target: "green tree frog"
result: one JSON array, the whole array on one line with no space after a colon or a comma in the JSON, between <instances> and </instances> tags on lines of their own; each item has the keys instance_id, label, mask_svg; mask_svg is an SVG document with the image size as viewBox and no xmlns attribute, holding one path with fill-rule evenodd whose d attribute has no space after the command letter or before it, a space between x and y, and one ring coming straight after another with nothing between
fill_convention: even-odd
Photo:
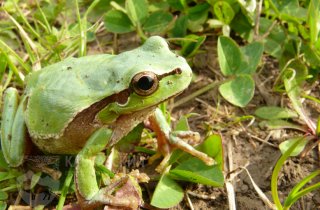
<instances>
[{"instance_id":1,"label":"green tree frog","mask_svg":"<svg viewBox=\"0 0 320 210\"><path fill-rule=\"evenodd\" d=\"M94 157L106 148L111 147L130 132L135 126L151 116L153 123L158 122L163 135L168 140L167 144L158 144L167 162L170 152L170 147L178 147L202 159L208 164L213 164L213 160L181 140L180 135L174 135L165 121L159 110L155 111L158 104L182 92L191 82L192 72L186 60L170 51L166 42L163 38L156 36L148 38L143 45L133 50L116 55L94 55L77 58L70 58L46 67L27 76L25 83L25 92L20 98L15 88L7 88L5 95L1 129L1 145L6 160L11 166L16 167L22 164L27 146L26 139L30 138L35 145L43 152L54 154L77 154L76 161L75 178L78 199L87 207L106 205L133 207L130 201L120 201L114 198L108 187L99 189L95 178Z\"/></svg>"}]
</instances>

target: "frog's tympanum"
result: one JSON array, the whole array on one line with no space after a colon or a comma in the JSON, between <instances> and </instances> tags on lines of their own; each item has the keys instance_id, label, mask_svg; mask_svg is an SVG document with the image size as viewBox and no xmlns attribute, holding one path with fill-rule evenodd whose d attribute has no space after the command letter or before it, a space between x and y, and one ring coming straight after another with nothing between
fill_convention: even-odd
<instances>
[{"instance_id":1,"label":"frog's tympanum","mask_svg":"<svg viewBox=\"0 0 320 210\"><path fill-rule=\"evenodd\" d=\"M23 164L26 148L26 139L29 135L33 143L44 153L59 154L77 154L76 161L75 180L78 198L83 207L91 208L101 205L136 208L138 204L128 199L120 200L115 198L110 187L99 189L95 176L94 157L100 152L115 145L120 139L128 134L136 125L149 118L152 124L162 136L162 142L159 146L159 150L165 156L164 160L167 161L173 147L178 147L200 158L208 164L213 164L213 160L204 154L196 150L181 139L189 134L174 134L170 129L160 111L156 109L158 104L178 94L188 87L192 76L192 72L186 60L170 51L166 42L163 38L155 36L150 38L139 48L116 55L95 55L78 58L70 58L42 69L29 75L25 81L25 92L20 98L16 89L10 87L6 90L2 117L1 132L1 145L6 160L13 168ZM165 138L166 144L162 143ZM116 182L121 183L124 179Z\"/></svg>"}]
</instances>

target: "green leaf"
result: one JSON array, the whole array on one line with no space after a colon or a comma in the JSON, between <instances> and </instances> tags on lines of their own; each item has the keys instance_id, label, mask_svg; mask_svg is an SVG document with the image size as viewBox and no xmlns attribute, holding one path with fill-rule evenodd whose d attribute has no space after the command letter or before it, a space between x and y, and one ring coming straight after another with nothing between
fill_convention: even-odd
<instances>
[{"instance_id":1,"label":"green leaf","mask_svg":"<svg viewBox=\"0 0 320 210\"><path fill-rule=\"evenodd\" d=\"M210 28L220 28L224 26L224 25L225 24L220 21L216 19L209 19L207 20L207 24L208 24Z\"/></svg>"},{"instance_id":2,"label":"green leaf","mask_svg":"<svg viewBox=\"0 0 320 210\"><path fill-rule=\"evenodd\" d=\"M182 11L184 8L184 6L181 0L167 0L168 4L174 9Z\"/></svg>"},{"instance_id":3,"label":"green leaf","mask_svg":"<svg viewBox=\"0 0 320 210\"><path fill-rule=\"evenodd\" d=\"M170 10L170 6L167 1L160 1L156 2L149 2L150 6L149 4L149 12L154 13L152 12L163 11L168 11Z\"/></svg>"},{"instance_id":4,"label":"green leaf","mask_svg":"<svg viewBox=\"0 0 320 210\"><path fill-rule=\"evenodd\" d=\"M170 13L161 11L159 11L151 14L146 21L143 26L144 31L148 32L153 33L161 32L167 28L170 23L173 19L173 17Z\"/></svg>"},{"instance_id":5,"label":"green leaf","mask_svg":"<svg viewBox=\"0 0 320 210\"><path fill-rule=\"evenodd\" d=\"M242 60L242 55L239 47L231 38L223 36L220 36L218 40L218 58L221 71L225 76L232 75L234 75L241 64Z\"/></svg>"},{"instance_id":6,"label":"green leaf","mask_svg":"<svg viewBox=\"0 0 320 210\"><path fill-rule=\"evenodd\" d=\"M171 36L176 37L182 37L186 36L187 32L188 20L187 16L183 15L180 15L176 21L174 27L171 32Z\"/></svg>"},{"instance_id":7,"label":"green leaf","mask_svg":"<svg viewBox=\"0 0 320 210\"><path fill-rule=\"evenodd\" d=\"M191 57L195 55L203 42L205 41L206 37L204 36L198 36L193 34L189 34L191 35L186 36L182 42L182 46L181 53L184 57Z\"/></svg>"},{"instance_id":8,"label":"green leaf","mask_svg":"<svg viewBox=\"0 0 320 210\"><path fill-rule=\"evenodd\" d=\"M177 123L175 129L175 131L186 131L190 130L188 122L188 118L186 116L182 116Z\"/></svg>"},{"instance_id":9,"label":"green leaf","mask_svg":"<svg viewBox=\"0 0 320 210\"><path fill-rule=\"evenodd\" d=\"M238 12L230 24L231 29L241 36L243 38L249 41L251 41L253 38L253 25L244 14Z\"/></svg>"},{"instance_id":10,"label":"green leaf","mask_svg":"<svg viewBox=\"0 0 320 210\"><path fill-rule=\"evenodd\" d=\"M3 152L4 151L0 150L0 169L3 169L1 170L5 169L9 169L9 166L4 157Z\"/></svg>"},{"instance_id":11,"label":"green leaf","mask_svg":"<svg viewBox=\"0 0 320 210\"><path fill-rule=\"evenodd\" d=\"M285 70L284 74L283 75L283 80L286 91L294 109L305 122L311 130L315 132L316 127L315 126L311 120L305 112L301 101L300 98L300 89L296 80L295 75L296 75L294 70L289 68L290 69Z\"/></svg>"},{"instance_id":12,"label":"green leaf","mask_svg":"<svg viewBox=\"0 0 320 210\"><path fill-rule=\"evenodd\" d=\"M197 145L197 149L198 149L214 159L219 166L221 166L220 168L222 171L223 163L223 152L222 139L220 135L215 134L208 136L204 141L204 142L198 146Z\"/></svg>"},{"instance_id":13,"label":"green leaf","mask_svg":"<svg viewBox=\"0 0 320 210\"><path fill-rule=\"evenodd\" d=\"M6 202L2 201L0 201L0 210L6 210L7 208L7 206ZM5 200L6 200L6 199L5 198Z\"/></svg>"},{"instance_id":14,"label":"green leaf","mask_svg":"<svg viewBox=\"0 0 320 210\"><path fill-rule=\"evenodd\" d=\"M263 121L259 123L259 127L268 129L272 130L273 129L292 129L299 130L303 132L307 132L307 130L303 127L293 123L283 120L271 120L269 121Z\"/></svg>"},{"instance_id":15,"label":"green leaf","mask_svg":"<svg viewBox=\"0 0 320 210\"><path fill-rule=\"evenodd\" d=\"M171 179L168 175L164 174L159 181L153 194L151 201L151 205L152 205L159 208L168 208L172 207L176 205L182 200L183 196L184 195L183 190L175 181Z\"/></svg>"},{"instance_id":16,"label":"green leaf","mask_svg":"<svg viewBox=\"0 0 320 210\"><path fill-rule=\"evenodd\" d=\"M37 172L33 174L31 180L30 188L33 189L39 181L41 177L42 173L43 172Z\"/></svg>"},{"instance_id":17,"label":"green leaf","mask_svg":"<svg viewBox=\"0 0 320 210\"><path fill-rule=\"evenodd\" d=\"M104 24L107 30L114 33L126 33L134 31L135 29L132 23L126 14L120 11L116 10L111 10L106 13L104 21Z\"/></svg>"},{"instance_id":18,"label":"green leaf","mask_svg":"<svg viewBox=\"0 0 320 210\"><path fill-rule=\"evenodd\" d=\"M304 57L309 64L313 67L319 68L318 67L320 64L320 55L316 48L314 47L316 46L310 46L303 43L302 44L301 49L304 53Z\"/></svg>"},{"instance_id":19,"label":"green leaf","mask_svg":"<svg viewBox=\"0 0 320 210\"><path fill-rule=\"evenodd\" d=\"M230 4L225 1L218 1L214 4L213 9L214 13L220 21L224 22L226 24L230 24L230 23L233 19L235 15L235 13L230 5Z\"/></svg>"},{"instance_id":20,"label":"green leaf","mask_svg":"<svg viewBox=\"0 0 320 210\"><path fill-rule=\"evenodd\" d=\"M287 149L285 153L281 155L273 169L271 180L271 191L273 200L277 208L275 209L283 209L282 206L281 202L279 198L278 191L278 177L281 170L285 162L289 157L292 152L295 148L300 142L300 140L297 141Z\"/></svg>"},{"instance_id":21,"label":"green leaf","mask_svg":"<svg viewBox=\"0 0 320 210\"><path fill-rule=\"evenodd\" d=\"M284 206L287 210L292 205L300 198L305 195L309 192L314 191L320 187L320 183L318 182L315 184L302 189L305 185L312 181L312 179L316 177L320 174L320 170L318 170L313 172L306 177L305 177L295 185L288 195L284 203ZM303 190L300 190L301 189Z\"/></svg>"},{"instance_id":22,"label":"green leaf","mask_svg":"<svg viewBox=\"0 0 320 210\"><path fill-rule=\"evenodd\" d=\"M253 42L241 48L242 56L243 54L243 59L242 64L238 70L237 73L238 74L244 73L251 74L255 73L255 72L260 61L263 53L264 48L262 43L260 42Z\"/></svg>"},{"instance_id":23,"label":"green leaf","mask_svg":"<svg viewBox=\"0 0 320 210\"><path fill-rule=\"evenodd\" d=\"M2 80L4 73L7 67L7 59L5 54L4 53L0 53L0 81Z\"/></svg>"},{"instance_id":24,"label":"green leaf","mask_svg":"<svg viewBox=\"0 0 320 210\"><path fill-rule=\"evenodd\" d=\"M308 76L308 69L305 63L306 62L301 61L300 57L295 59L291 59L291 61L289 65L288 64L288 68L291 68L295 70L296 74L295 78L298 84L299 85L303 83L306 79ZM290 57L291 58L294 56Z\"/></svg>"},{"instance_id":25,"label":"green leaf","mask_svg":"<svg viewBox=\"0 0 320 210\"><path fill-rule=\"evenodd\" d=\"M8 194L5 192L1 190L0 191L0 200L3 201L8 199Z\"/></svg>"},{"instance_id":26,"label":"green leaf","mask_svg":"<svg viewBox=\"0 0 320 210\"><path fill-rule=\"evenodd\" d=\"M320 1L318 0L310 0L309 5L308 11L308 15L307 22L310 28L310 45L312 45L317 42L320 29L320 7Z\"/></svg>"},{"instance_id":27,"label":"green leaf","mask_svg":"<svg viewBox=\"0 0 320 210\"><path fill-rule=\"evenodd\" d=\"M249 15L253 15L255 11L257 2L255 1L257 0L248 0L246 1L238 1L241 6L249 13L251 14Z\"/></svg>"},{"instance_id":28,"label":"green leaf","mask_svg":"<svg viewBox=\"0 0 320 210\"><path fill-rule=\"evenodd\" d=\"M99 1L95 7L94 7L92 12L89 13L89 15L88 19L93 23L93 22L97 22L100 17L112 8L110 4L110 2L113 0L99 0ZM117 1L119 4L119 0Z\"/></svg>"},{"instance_id":29,"label":"green leaf","mask_svg":"<svg viewBox=\"0 0 320 210\"><path fill-rule=\"evenodd\" d=\"M203 31L203 25L206 21L208 18L208 13L210 6L208 3L203 3L201 4L197 4L196 6L189 8L188 9L187 15L188 19L188 29L192 32L199 32Z\"/></svg>"},{"instance_id":30,"label":"green leaf","mask_svg":"<svg viewBox=\"0 0 320 210\"><path fill-rule=\"evenodd\" d=\"M249 75L239 75L241 76L236 76L235 78L224 83L224 84L220 85L219 90L220 94L228 101L233 104L240 107L244 107L249 103L252 98L254 94L255 85L253 80L251 76Z\"/></svg>"},{"instance_id":31,"label":"green leaf","mask_svg":"<svg viewBox=\"0 0 320 210\"><path fill-rule=\"evenodd\" d=\"M306 145L309 141L304 137L294 137L296 138L289 139L281 143L280 143L279 147L281 151L282 155L283 154L293 145L298 141L300 141L300 142L294 149L290 154L290 156L296 156L300 154L302 152Z\"/></svg>"},{"instance_id":32,"label":"green leaf","mask_svg":"<svg viewBox=\"0 0 320 210\"><path fill-rule=\"evenodd\" d=\"M203 184L212 186L216 187L220 187L223 186L224 182L224 177L219 165L208 166L202 161L197 158L193 157L191 157L185 161L169 172L170 177L176 180L181 180L190 182Z\"/></svg>"},{"instance_id":33,"label":"green leaf","mask_svg":"<svg viewBox=\"0 0 320 210\"><path fill-rule=\"evenodd\" d=\"M259 34L265 34L269 32L269 35L264 39L263 40L265 51L272 56L273 56L280 59L282 55L283 50L284 40L286 40L287 36L283 29L277 24L273 27L271 31L269 31L272 26L273 22L270 20L266 18L261 17L260 19L260 23Z\"/></svg>"},{"instance_id":34,"label":"green leaf","mask_svg":"<svg viewBox=\"0 0 320 210\"><path fill-rule=\"evenodd\" d=\"M196 149L205 153L216 160L217 164L222 167L223 164L219 164L223 162L224 161L220 159L223 158L220 154L222 155L222 146L221 148L222 143L220 137L217 135L212 135L208 137L201 144L196 146ZM195 158L192 155L181 150L174 150L170 158L169 163L169 164L173 164L178 162L182 162L190 158ZM182 125L185 122L181 122ZM175 130L179 130L177 128L177 126ZM187 130L191 130L189 129L184 129Z\"/></svg>"},{"instance_id":35,"label":"green leaf","mask_svg":"<svg viewBox=\"0 0 320 210\"><path fill-rule=\"evenodd\" d=\"M258 108L255 112L255 115L259 117L259 118L272 120L273 119L281 119L294 118L298 117L297 113L289 109L285 108L270 106L268 107L262 107Z\"/></svg>"},{"instance_id":36,"label":"green leaf","mask_svg":"<svg viewBox=\"0 0 320 210\"><path fill-rule=\"evenodd\" d=\"M148 2L145 0L126 0L126 9L128 16L134 25L137 26L138 24L142 25L147 18L148 16Z\"/></svg>"},{"instance_id":37,"label":"green leaf","mask_svg":"<svg viewBox=\"0 0 320 210\"><path fill-rule=\"evenodd\" d=\"M11 169L11 170L4 172L0 172L0 181L4 181L7 180L21 176L22 172L21 172Z\"/></svg>"},{"instance_id":38,"label":"green leaf","mask_svg":"<svg viewBox=\"0 0 320 210\"><path fill-rule=\"evenodd\" d=\"M306 20L307 15L307 11L306 9L299 6L299 1L297 0L284 0L280 1L276 0L271 0L270 4L271 3L275 6L278 11L277 10L277 15L279 15L279 18L283 21L293 22L298 24Z\"/></svg>"}]
</instances>

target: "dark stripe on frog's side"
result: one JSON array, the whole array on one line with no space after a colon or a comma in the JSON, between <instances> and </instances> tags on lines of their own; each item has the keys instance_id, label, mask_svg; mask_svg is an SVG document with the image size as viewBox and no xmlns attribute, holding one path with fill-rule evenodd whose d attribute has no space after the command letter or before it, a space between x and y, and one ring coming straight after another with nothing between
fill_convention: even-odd
<instances>
[{"instance_id":1,"label":"dark stripe on frog's side","mask_svg":"<svg viewBox=\"0 0 320 210\"><path fill-rule=\"evenodd\" d=\"M132 91L130 88L108 97L94 104L80 112L76 116L68 125L65 130L63 135L59 139L51 138L45 140L41 139L33 139L33 142L42 150L50 153L57 154L77 154L84 146L89 137L99 128L104 125L95 122L95 117L97 113L111 103L116 102L120 104L124 104L128 99ZM51 143L45 143L49 141Z\"/></svg>"}]
</instances>

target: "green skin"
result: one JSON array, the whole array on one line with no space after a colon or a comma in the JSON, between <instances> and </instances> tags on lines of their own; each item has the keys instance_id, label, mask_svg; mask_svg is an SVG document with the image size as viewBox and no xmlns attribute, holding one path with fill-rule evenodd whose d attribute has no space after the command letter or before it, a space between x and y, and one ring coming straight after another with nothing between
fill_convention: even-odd
<instances>
[{"instance_id":1,"label":"green skin","mask_svg":"<svg viewBox=\"0 0 320 210\"><path fill-rule=\"evenodd\" d=\"M184 58L178 56L170 51L165 40L157 36L149 38L141 47L116 55L95 55L78 58L71 58L44 68L40 71L30 74L25 81L26 87L24 94L19 101L18 91L13 88L8 88L5 94L4 107L1 128L1 145L6 160L11 166L16 167L22 164L25 153L27 131L36 146L45 153L60 154L77 154L75 178L77 186L77 195L83 204L90 207L105 204L119 206L125 206L135 208L133 203L112 198L105 188L99 189L95 178L94 157L106 148L112 146L131 131L136 125L150 116L155 110L158 104L178 94L188 86L191 80L192 74L191 70ZM132 82L135 75L150 72L157 75L158 85L155 91L142 95L134 90ZM164 125L168 139L175 140L169 144L175 144L177 138L170 138L170 127ZM161 124L166 123L161 116L153 118ZM189 145L182 143L189 153Z\"/></svg>"}]
</instances>

